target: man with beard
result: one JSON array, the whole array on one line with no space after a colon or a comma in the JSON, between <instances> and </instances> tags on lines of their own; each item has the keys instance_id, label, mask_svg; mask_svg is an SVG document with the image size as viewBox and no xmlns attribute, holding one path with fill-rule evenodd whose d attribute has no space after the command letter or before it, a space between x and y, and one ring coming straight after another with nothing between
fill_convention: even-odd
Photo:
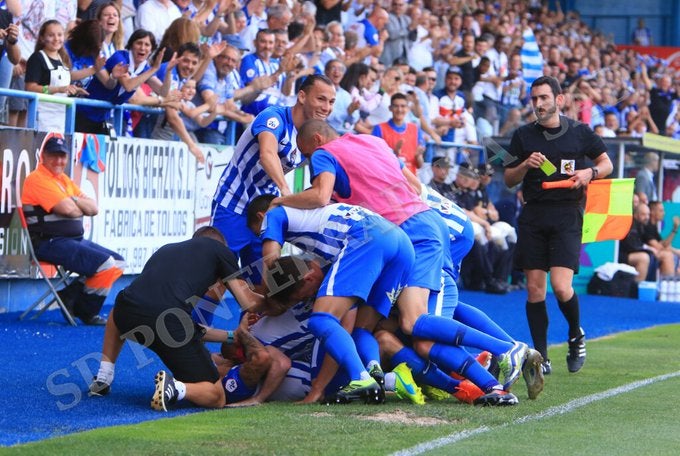
<instances>
[{"instance_id":1,"label":"man with beard","mask_svg":"<svg viewBox=\"0 0 680 456\"><path fill-rule=\"evenodd\" d=\"M580 323L578 298L572 286L574 273L578 272L585 196L585 188L592 180L609 175L613 168L604 143L588 126L560 115L559 110L564 104L564 97L557 79L544 76L534 81L531 87L531 101L537 121L521 127L514 132L509 150L514 160L506 161L505 182L509 188L522 183L525 205L518 220L518 237L514 265L526 273L528 294L526 313L535 348L544 358L543 373L550 373L551 367L547 352L547 338L548 318L545 301L548 271L550 272L552 288L557 298L559 307L569 324L567 365L569 372L578 372L585 362L585 335ZM543 181L571 180L571 187L542 191ZM594 167L586 166L586 158L592 160Z\"/></svg>"},{"instance_id":2,"label":"man with beard","mask_svg":"<svg viewBox=\"0 0 680 456\"><path fill-rule=\"evenodd\" d=\"M297 103L292 107L271 106L260 112L240 137L231 160L227 165L222 175L212 202L211 224L223 233L232 251L240 257L242 268L249 267L261 259L261 242L247 227L245 208L251 199L261 194L272 193L285 196L292 193L283 175L289 171L300 165L305 158L299 153L296 142L297 130L306 121L310 119L325 120L332 111L335 100L335 91L333 82L324 75L312 75L305 79L297 96ZM258 284L260 277L256 270L250 278Z\"/></svg>"}]
</instances>

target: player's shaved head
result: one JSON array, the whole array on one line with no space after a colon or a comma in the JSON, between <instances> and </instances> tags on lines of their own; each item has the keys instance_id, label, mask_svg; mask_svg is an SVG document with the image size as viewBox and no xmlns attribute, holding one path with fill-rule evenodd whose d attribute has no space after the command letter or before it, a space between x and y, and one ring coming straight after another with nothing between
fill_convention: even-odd
<instances>
[{"instance_id":1,"label":"player's shaved head","mask_svg":"<svg viewBox=\"0 0 680 456\"><path fill-rule=\"evenodd\" d=\"M331 141L339 136L337 133L329 124L322 120L316 119L311 119L304 122L300 128L297 135L296 140L298 148L305 157L309 158L316 149Z\"/></svg>"},{"instance_id":2,"label":"player's shaved head","mask_svg":"<svg viewBox=\"0 0 680 456\"><path fill-rule=\"evenodd\" d=\"M297 135L297 140L298 146L303 153L310 154L316 148L338 137L339 136L335 130L326 122L318 119L311 119L303 123ZM310 146L313 150L309 150Z\"/></svg>"}]
</instances>

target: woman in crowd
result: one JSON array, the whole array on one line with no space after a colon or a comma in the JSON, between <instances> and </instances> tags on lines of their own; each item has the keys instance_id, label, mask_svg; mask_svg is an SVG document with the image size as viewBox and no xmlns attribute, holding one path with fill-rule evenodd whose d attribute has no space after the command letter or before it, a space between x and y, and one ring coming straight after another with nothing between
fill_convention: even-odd
<instances>
[{"instance_id":1,"label":"woman in crowd","mask_svg":"<svg viewBox=\"0 0 680 456\"><path fill-rule=\"evenodd\" d=\"M381 104L381 95L370 91L373 86L376 79L376 74L369 66L364 63L353 63L348 68L339 85L350 94L353 101L358 101L360 108L360 115L363 120L375 109Z\"/></svg>"},{"instance_id":2,"label":"woman in crowd","mask_svg":"<svg viewBox=\"0 0 680 456\"><path fill-rule=\"evenodd\" d=\"M107 60L102 77L94 78L88 87L92 98L111 102L117 104L126 103L135 93L141 85L146 82L151 86L156 93L167 95L169 87L170 78L166 78L166 84L162 83L155 75L161 66L162 52L158 53L151 66L148 60L156 46L153 33L139 28L131 35L125 50L117 51ZM76 118L77 131L96 133L109 133L109 128L106 124L110 111L105 109L80 106L77 111ZM160 106L163 102L163 97L158 97L156 105ZM174 65L167 65L170 71Z\"/></svg>"},{"instance_id":3,"label":"woman in crowd","mask_svg":"<svg viewBox=\"0 0 680 456\"><path fill-rule=\"evenodd\" d=\"M81 22L70 31L68 39L64 46L68 54L71 61L71 78L76 82L75 84L86 89L88 85L96 73L103 68L106 58L100 53L103 34L102 28L97 20L87 20Z\"/></svg>"},{"instance_id":4,"label":"woman in crowd","mask_svg":"<svg viewBox=\"0 0 680 456\"><path fill-rule=\"evenodd\" d=\"M84 89L73 84L70 72L70 59L64 47L64 28L58 20L48 20L43 23L39 30L34 53L29 58L26 65L25 86L27 91L58 96L66 96L89 95ZM38 106L37 130L42 131L64 131L65 123L65 105L47 102L40 102Z\"/></svg>"},{"instance_id":5,"label":"woman in crowd","mask_svg":"<svg viewBox=\"0 0 680 456\"><path fill-rule=\"evenodd\" d=\"M164 62L169 60L172 56L173 52L177 51L182 44L190 42L198 44L201 36L200 28L195 21L184 17L180 17L172 22L164 34L159 45L159 49L165 49L165 54L163 58Z\"/></svg>"},{"instance_id":6,"label":"woman in crowd","mask_svg":"<svg viewBox=\"0 0 680 456\"><path fill-rule=\"evenodd\" d=\"M114 2L108 2L100 6L97 11L96 16L103 31L103 37L101 51L106 59L110 58L117 50L123 49L124 41L124 33L122 23L120 19L120 11L118 5Z\"/></svg>"}]
</instances>

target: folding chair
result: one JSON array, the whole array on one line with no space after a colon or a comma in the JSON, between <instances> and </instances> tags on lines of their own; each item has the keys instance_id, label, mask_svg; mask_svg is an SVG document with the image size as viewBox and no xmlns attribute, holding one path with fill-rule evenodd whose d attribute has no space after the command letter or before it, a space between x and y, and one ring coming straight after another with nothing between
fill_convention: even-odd
<instances>
[{"instance_id":1,"label":"folding chair","mask_svg":"<svg viewBox=\"0 0 680 456\"><path fill-rule=\"evenodd\" d=\"M42 305L31 319L36 319L49 308L52 304L56 302L67 320L72 326L76 326L76 323L62 300L57 292L57 287L63 284L65 286L73 281L72 273L61 266L46 262L39 261L36 256L34 248L31 242L23 207L16 207L20 220L22 233L28 241L27 244L32 265L36 267L40 275L49 288L32 304L22 313L19 319L22 320L32 311ZM49 275L48 270L55 271Z\"/></svg>"}]
</instances>

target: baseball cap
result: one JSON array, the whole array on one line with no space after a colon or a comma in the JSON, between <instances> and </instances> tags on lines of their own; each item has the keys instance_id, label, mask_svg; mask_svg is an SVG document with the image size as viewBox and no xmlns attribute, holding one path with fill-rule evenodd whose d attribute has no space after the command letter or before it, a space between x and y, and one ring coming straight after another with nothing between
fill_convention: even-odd
<instances>
[{"instance_id":1,"label":"baseball cap","mask_svg":"<svg viewBox=\"0 0 680 456\"><path fill-rule=\"evenodd\" d=\"M433 163L432 166L436 166L442 168L447 168L451 166L450 161L448 157L437 158Z\"/></svg>"},{"instance_id":2,"label":"baseball cap","mask_svg":"<svg viewBox=\"0 0 680 456\"><path fill-rule=\"evenodd\" d=\"M480 176L477 170L469 165L468 163L461 163L458 169L458 173L462 176L475 179L479 179Z\"/></svg>"},{"instance_id":3,"label":"baseball cap","mask_svg":"<svg viewBox=\"0 0 680 456\"><path fill-rule=\"evenodd\" d=\"M52 153L62 153L67 154L71 151L62 137L51 136L45 143L43 148L43 152Z\"/></svg>"},{"instance_id":4,"label":"baseball cap","mask_svg":"<svg viewBox=\"0 0 680 456\"><path fill-rule=\"evenodd\" d=\"M480 164L477 169L479 174L483 176L491 176L494 174L495 170L492 165L487 163L488 164Z\"/></svg>"},{"instance_id":5,"label":"baseball cap","mask_svg":"<svg viewBox=\"0 0 680 456\"><path fill-rule=\"evenodd\" d=\"M456 74L460 76L462 79L462 71L460 67L456 66L452 66L448 68L446 72L446 75L452 74Z\"/></svg>"}]
</instances>

